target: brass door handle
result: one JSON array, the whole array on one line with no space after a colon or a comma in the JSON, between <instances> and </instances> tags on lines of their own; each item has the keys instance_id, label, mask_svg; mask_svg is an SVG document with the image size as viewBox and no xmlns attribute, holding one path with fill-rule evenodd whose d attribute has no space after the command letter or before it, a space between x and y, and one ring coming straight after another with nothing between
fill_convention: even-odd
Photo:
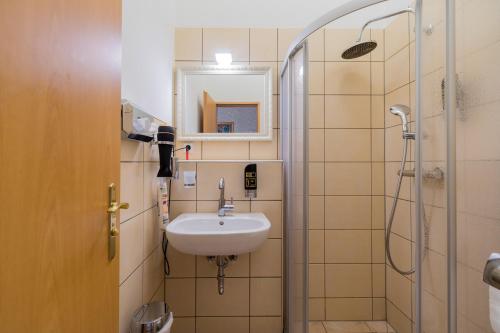
<instances>
[{"instance_id":1,"label":"brass door handle","mask_svg":"<svg viewBox=\"0 0 500 333\"><path fill-rule=\"evenodd\" d=\"M109 205L107 211L108 215L109 233L108 258L110 261L114 258L116 254L116 238L119 234L119 230L117 226L117 214L118 210L123 209L129 209L129 203L118 203L116 199L116 188L115 184L110 184L109 189Z\"/></svg>"},{"instance_id":2,"label":"brass door handle","mask_svg":"<svg viewBox=\"0 0 500 333\"><path fill-rule=\"evenodd\" d=\"M115 213L120 209L127 209L129 208L129 204L127 203L122 203L112 202L111 201L110 206L108 209L108 213Z\"/></svg>"}]
</instances>

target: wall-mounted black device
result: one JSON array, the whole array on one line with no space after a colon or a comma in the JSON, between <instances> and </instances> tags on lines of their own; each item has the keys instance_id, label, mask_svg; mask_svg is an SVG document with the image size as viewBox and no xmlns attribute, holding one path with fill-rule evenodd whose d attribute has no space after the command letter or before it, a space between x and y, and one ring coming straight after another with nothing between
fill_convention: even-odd
<instances>
[{"instance_id":1,"label":"wall-mounted black device","mask_svg":"<svg viewBox=\"0 0 500 333\"><path fill-rule=\"evenodd\" d=\"M245 196L249 198L256 198L257 196L257 165L255 164L250 164L245 167L244 174L244 178Z\"/></svg>"},{"instance_id":2,"label":"wall-mounted black device","mask_svg":"<svg viewBox=\"0 0 500 333\"><path fill-rule=\"evenodd\" d=\"M159 126L157 136L157 142L159 149L160 167L158 172L157 177L172 177L174 174L174 159L173 155L175 144L175 128L170 126Z\"/></svg>"}]
</instances>

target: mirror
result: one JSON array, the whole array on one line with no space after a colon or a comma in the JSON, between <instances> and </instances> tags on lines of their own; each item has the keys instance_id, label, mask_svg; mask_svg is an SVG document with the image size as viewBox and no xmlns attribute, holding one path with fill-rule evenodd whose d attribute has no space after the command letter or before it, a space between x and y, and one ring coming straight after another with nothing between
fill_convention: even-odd
<instances>
[{"instance_id":1,"label":"mirror","mask_svg":"<svg viewBox=\"0 0 500 333\"><path fill-rule=\"evenodd\" d=\"M261 140L272 140L272 72L271 67L233 66L223 68L216 66L205 66L196 68L180 68L177 72L177 95L176 124L179 141L212 140L225 140L229 141L240 140L250 141Z\"/></svg>"}]
</instances>

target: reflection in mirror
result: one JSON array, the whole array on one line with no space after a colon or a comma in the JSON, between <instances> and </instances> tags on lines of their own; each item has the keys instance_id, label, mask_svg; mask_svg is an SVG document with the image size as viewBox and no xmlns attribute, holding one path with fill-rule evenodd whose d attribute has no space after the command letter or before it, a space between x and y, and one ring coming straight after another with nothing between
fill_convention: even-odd
<instances>
[{"instance_id":1,"label":"reflection in mirror","mask_svg":"<svg viewBox=\"0 0 500 333\"><path fill-rule=\"evenodd\" d=\"M212 98L208 92L204 90L203 95L203 107L202 112L203 116L202 120L203 126L203 133L257 133L259 130L259 108L260 102L238 102L216 101Z\"/></svg>"},{"instance_id":2,"label":"reflection in mirror","mask_svg":"<svg viewBox=\"0 0 500 333\"><path fill-rule=\"evenodd\" d=\"M178 70L178 97L176 113L176 125L178 130L179 140L185 141L196 140L272 140L272 110L271 106L272 98L271 69L267 67L246 67L239 66L219 68L215 66L207 66L198 68L182 68Z\"/></svg>"}]
</instances>

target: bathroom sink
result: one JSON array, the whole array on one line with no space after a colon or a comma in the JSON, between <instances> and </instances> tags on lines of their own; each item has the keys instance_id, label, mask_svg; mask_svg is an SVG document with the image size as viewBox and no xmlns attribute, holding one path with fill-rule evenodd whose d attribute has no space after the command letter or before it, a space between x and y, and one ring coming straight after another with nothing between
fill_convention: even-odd
<instances>
[{"instance_id":1,"label":"bathroom sink","mask_svg":"<svg viewBox=\"0 0 500 333\"><path fill-rule=\"evenodd\" d=\"M188 213L180 215L171 222L166 228L167 237L171 245L177 250L181 252L194 255L211 256L220 256L237 255L254 251L264 242L267 237L271 224L265 215L261 213L235 214L220 217L215 213Z\"/></svg>"}]
</instances>

